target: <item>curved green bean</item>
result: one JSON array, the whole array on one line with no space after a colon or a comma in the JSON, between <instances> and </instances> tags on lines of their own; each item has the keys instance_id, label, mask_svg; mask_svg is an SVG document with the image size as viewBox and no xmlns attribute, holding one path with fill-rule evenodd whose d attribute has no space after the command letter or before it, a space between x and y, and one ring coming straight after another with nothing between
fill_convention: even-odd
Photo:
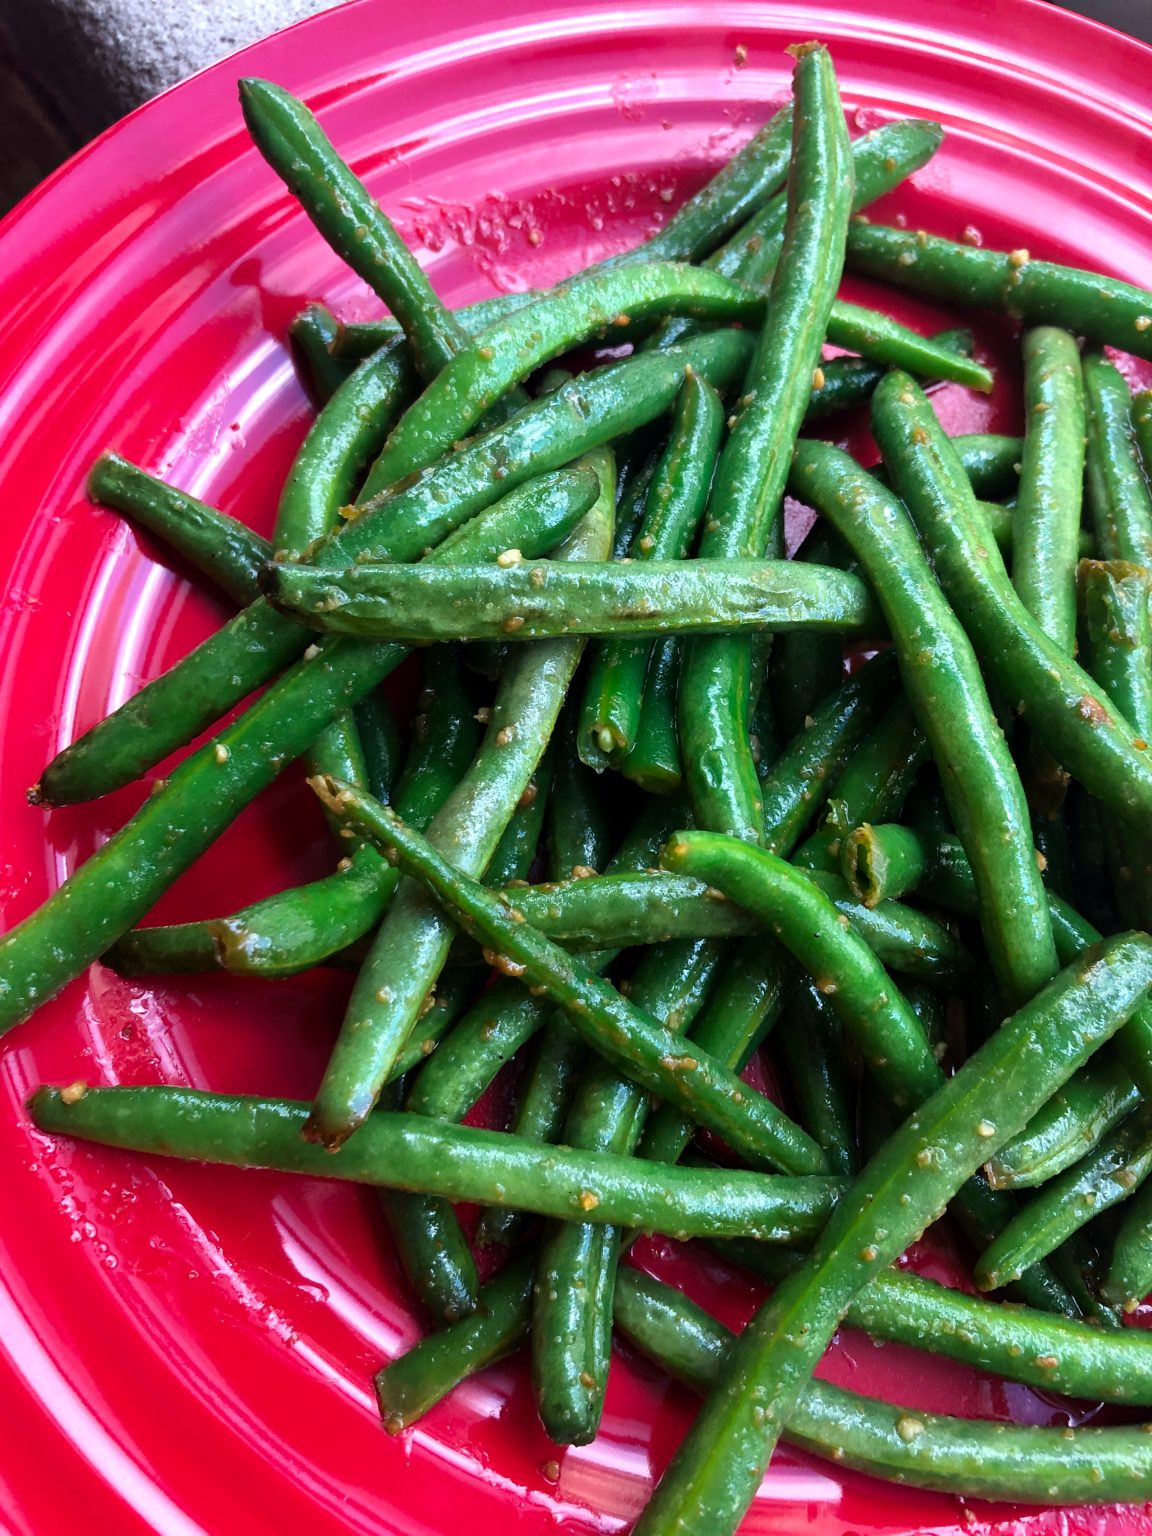
<instances>
[{"instance_id":1,"label":"curved green bean","mask_svg":"<svg viewBox=\"0 0 1152 1536\"><path fill-rule=\"evenodd\" d=\"M1146 1180L1125 1207L1120 1224L1115 1234L1109 1267L1100 1288L1103 1300L1132 1313L1152 1290L1152 1185Z\"/></svg>"},{"instance_id":2,"label":"curved green bean","mask_svg":"<svg viewBox=\"0 0 1152 1536\"><path fill-rule=\"evenodd\" d=\"M1122 1063L1100 1056L1069 1081L1029 1123L1022 1134L1000 1150L986 1165L987 1176L995 1188L1026 1188L1047 1182L1091 1151L1108 1132L1142 1103L1142 1097Z\"/></svg>"},{"instance_id":3,"label":"curved green bean","mask_svg":"<svg viewBox=\"0 0 1152 1536\"><path fill-rule=\"evenodd\" d=\"M801 443L791 480L796 494L817 507L853 547L885 613L899 658L904 686L940 768L948 804L970 860L980 894L981 923L993 968L1004 986L1016 997L1029 997L1057 966L1047 907L1034 857L1028 813L1017 774L991 708L972 646L941 593L902 505L843 454L826 444ZM886 392L906 376L892 373L877 388ZM953 727L959 717L969 727L961 733Z\"/></svg>"},{"instance_id":4,"label":"curved green bean","mask_svg":"<svg viewBox=\"0 0 1152 1536\"><path fill-rule=\"evenodd\" d=\"M1030 325L1055 325L1142 357L1152 357L1152 342L1146 322L1152 315L1152 294L1126 283L1089 271L1033 259L1027 248L1004 252L970 246L917 231L854 222L849 232L846 258L851 269L932 295L1003 312Z\"/></svg>"}]
</instances>

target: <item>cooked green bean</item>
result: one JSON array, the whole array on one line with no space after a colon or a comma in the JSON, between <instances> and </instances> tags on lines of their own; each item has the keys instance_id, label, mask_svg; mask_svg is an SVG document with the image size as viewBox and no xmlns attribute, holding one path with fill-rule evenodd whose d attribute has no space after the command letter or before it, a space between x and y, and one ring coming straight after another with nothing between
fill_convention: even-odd
<instances>
[{"instance_id":1,"label":"cooked green bean","mask_svg":"<svg viewBox=\"0 0 1152 1536\"><path fill-rule=\"evenodd\" d=\"M829 343L860 354L867 359L893 365L924 378L951 381L987 393L993 387L993 376L990 370L965 354L898 324L882 313L837 300L829 316L827 339Z\"/></svg>"},{"instance_id":2,"label":"cooked green bean","mask_svg":"<svg viewBox=\"0 0 1152 1536\"><path fill-rule=\"evenodd\" d=\"M216 584L231 601L243 605L258 596L257 577L273 551L269 542L242 523L162 481L112 452L98 458L88 478L88 492L95 501L113 508L157 536Z\"/></svg>"},{"instance_id":3,"label":"cooked green bean","mask_svg":"<svg viewBox=\"0 0 1152 1536\"><path fill-rule=\"evenodd\" d=\"M1152 1184L1146 1180L1125 1207L1114 1238L1110 1264L1100 1289L1103 1299L1130 1312L1135 1311L1140 1302L1152 1291Z\"/></svg>"},{"instance_id":4,"label":"cooked green bean","mask_svg":"<svg viewBox=\"0 0 1152 1536\"><path fill-rule=\"evenodd\" d=\"M1152 986L1152 938L1130 934L1109 940L1090 956L1059 975L1016 1014L898 1129L838 1205L804 1267L778 1287L726 1358L723 1389L709 1398L635 1528L637 1536L678 1531L723 1536L734 1531L755 1491L776 1440L842 1315L871 1278L889 1265L986 1158L996 1152L1126 1018Z\"/></svg>"},{"instance_id":5,"label":"cooked green bean","mask_svg":"<svg viewBox=\"0 0 1152 1536\"><path fill-rule=\"evenodd\" d=\"M1083 380L1087 409L1087 449L1093 490L1090 505L1099 553L1102 559L1126 561L1147 566L1152 564L1152 501L1133 434L1132 399L1127 382L1114 365L1096 354L1083 359Z\"/></svg>"},{"instance_id":6,"label":"cooked green bean","mask_svg":"<svg viewBox=\"0 0 1152 1536\"><path fill-rule=\"evenodd\" d=\"M892 633L906 691L938 763L952 816L956 821L980 891L981 922L992 965L1003 985L1016 997L1028 997L1056 967L1055 954L1042 884L1035 863L1028 813L1018 776L988 701L976 658L961 626L943 598L903 507L846 455L824 444L801 443L791 483L801 498L816 506L853 546L865 575L871 579ZM878 410L880 394L907 376L892 373L879 386L873 409ZM889 416L885 409L877 419L886 444ZM959 733L953 722L964 718L969 729Z\"/></svg>"},{"instance_id":7,"label":"cooked green bean","mask_svg":"<svg viewBox=\"0 0 1152 1536\"><path fill-rule=\"evenodd\" d=\"M851 636L875 635L883 626L868 589L858 577L823 567L768 560L681 559L640 562L559 563L517 560L467 567L359 563L340 572L284 563L266 567L264 588L276 606L321 630L375 640L431 641L499 639L520 642L574 635L614 635L649 639L672 633L719 635L757 629L817 628Z\"/></svg>"},{"instance_id":8,"label":"cooked green bean","mask_svg":"<svg viewBox=\"0 0 1152 1536\"><path fill-rule=\"evenodd\" d=\"M714 460L724 426L724 412L718 393L691 373L686 379L677 402L669 440L657 466L647 494L644 517L629 550L630 558L643 562L684 560L709 496ZM622 640L593 648L585 684L580 737L592 736L595 749L608 761L618 765L633 747L640 722L646 675L653 646L644 642Z\"/></svg>"},{"instance_id":9,"label":"cooked green bean","mask_svg":"<svg viewBox=\"0 0 1152 1536\"><path fill-rule=\"evenodd\" d=\"M516 916L505 904L448 864L427 841L403 825L391 810L348 787L328 780L312 784L335 814L341 814L383 848L394 849L404 871L418 877L459 926L487 947L499 969L514 975L527 987L542 987L591 1046L623 1074L671 1102L720 1135L756 1167L775 1166L798 1172L820 1172L825 1168L822 1150L775 1106L697 1048L689 1055L674 1035L632 1007L616 989L584 969L565 952Z\"/></svg>"},{"instance_id":10,"label":"cooked green bean","mask_svg":"<svg viewBox=\"0 0 1152 1536\"><path fill-rule=\"evenodd\" d=\"M1081 518L1081 497L1084 472L1085 409L1079 352L1075 339L1065 331L1046 326L1027 331L1023 341L1026 426L1016 507L1013 515L1012 582L1023 603L1043 630L1069 655L1074 654L1076 629L1075 571Z\"/></svg>"},{"instance_id":11,"label":"cooked green bean","mask_svg":"<svg viewBox=\"0 0 1152 1536\"><path fill-rule=\"evenodd\" d=\"M798 737L824 699L834 691L844 676L844 641L831 633L800 631L773 637L768 668L768 683L776 726L782 738ZM818 518L795 551L794 561L846 571L853 563L850 550L824 520Z\"/></svg>"},{"instance_id":12,"label":"cooked green bean","mask_svg":"<svg viewBox=\"0 0 1152 1536\"><path fill-rule=\"evenodd\" d=\"M533 1376L541 1421L550 1438L560 1444L588 1444L596 1435L602 1412L611 1349L612 1303L621 1238L620 1230L601 1224L558 1223L545 1228L533 1301L532 1344ZM628 998L674 1033L683 1035L700 1007L723 957L723 947L713 941L690 941L665 945L647 952L630 981ZM647 1094L596 1059L588 1064L576 1083L561 1135L565 1145L626 1155L634 1151L647 1115Z\"/></svg>"},{"instance_id":13,"label":"cooked green bean","mask_svg":"<svg viewBox=\"0 0 1152 1536\"><path fill-rule=\"evenodd\" d=\"M897 899L919 885L926 868L926 852L922 837L911 829L892 824L878 826L864 822L841 839L841 873L853 896L868 907L874 907L886 899Z\"/></svg>"},{"instance_id":14,"label":"cooked green bean","mask_svg":"<svg viewBox=\"0 0 1152 1536\"><path fill-rule=\"evenodd\" d=\"M794 76L794 144L786 231L769 293L768 314L743 387L742 404L718 462L699 554L707 558L761 558L772 543L792 449L803 418L842 267L843 245L853 190L852 160L835 76L827 49L816 46L798 52ZM697 822L759 841L763 830L762 798L748 739L749 645L739 638L697 639L686 651L679 694L679 722L685 775Z\"/></svg>"},{"instance_id":15,"label":"cooked green bean","mask_svg":"<svg viewBox=\"0 0 1152 1536\"><path fill-rule=\"evenodd\" d=\"M662 353L629 359L592 372L522 409L511 421L466 442L415 482L369 504L341 532L312 552L317 562L337 565L363 557L416 558L524 482L570 463L573 458L656 417L668 407L682 383L684 366L691 366L719 388L739 373L747 355L749 340L743 333L722 329ZM261 600L59 755L46 770L38 787L39 798L53 804L102 795L137 776L298 657L307 646L308 634Z\"/></svg>"},{"instance_id":16,"label":"cooked green bean","mask_svg":"<svg viewBox=\"0 0 1152 1536\"><path fill-rule=\"evenodd\" d=\"M277 1169L518 1208L561 1219L606 1222L682 1234L751 1235L763 1241L795 1242L810 1236L822 1224L846 1184L828 1177L784 1177L729 1169L665 1168L610 1154L539 1146L504 1133L441 1123L408 1114L379 1112L337 1154L311 1143L301 1134L310 1107L294 1101L223 1095L173 1086L92 1088L79 1098L51 1087L38 1089L29 1106L37 1128L115 1146L196 1161Z\"/></svg>"},{"instance_id":17,"label":"cooked green bean","mask_svg":"<svg viewBox=\"0 0 1152 1536\"><path fill-rule=\"evenodd\" d=\"M854 223L849 231L847 258L850 268L930 295L1003 312L1030 325L1055 325L1142 357L1152 357L1152 341L1146 321L1152 317L1152 295L1138 287L1082 269L1033 259L1025 248L1004 252L970 246L917 231Z\"/></svg>"},{"instance_id":18,"label":"cooked green bean","mask_svg":"<svg viewBox=\"0 0 1152 1536\"><path fill-rule=\"evenodd\" d=\"M999 1188L1023 1188L1045 1183L1089 1153L1106 1134L1141 1103L1141 1097L1124 1065L1102 1054L1066 1084L1030 1122L1021 1135L1003 1147L985 1168L992 1185Z\"/></svg>"},{"instance_id":19,"label":"cooked green bean","mask_svg":"<svg viewBox=\"0 0 1152 1536\"><path fill-rule=\"evenodd\" d=\"M319 406L324 407L353 370L354 365L345 364L334 356L332 350L340 329L338 320L323 304L311 303L290 324L289 333L305 362L310 392ZM375 352L385 339L403 338L399 325L393 325L389 338L384 338L370 352Z\"/></svg>"},{"instance_id":20,"label":"cooked green bean","mask_svg":"<svg viewBox=\"0 0 1152 1536\"><path fill-rule=\"evenodd\" d=\"M1152 1105L1140 1105L1080 1161L1049 1182L1028 1202L978 1259L972 1277L980 1290L996 1290L1016 1279L1021 1272L1049 1254L1096 1215L1129 1197L1152 1170Z\"/></svg>"},{"instance_id":21,"label":"cooked green bean","mask_svg":"<svg viewBox=\"0 0 1152 1536\"><path fill-rule=\"evenodd\" d=\"M419 885L399 888L362 964L314 1104L308 1135L334 1146L349 1136L371 1111L426 995L447 959L453 931L451 924ZM486 866L547 745L583 649L579 639L558 639L524 649L505 670L491 709L485 736L471 766L427 828L436 845L450 850L462 869L479 874ZM606 559L611 546L615 501L615 466L611 451L604 449L595 457L601 495L563 546L561 558Z\"/></svg>"},{"instance_id":22,"label":"cooked green bean","mask_svg":"<svg viewBox=\"0 0 1152 1536\"><path fill-rule=\"evenodd\" d=\"M1144 1427L1061 1429L988 1422L905 1409L818 1380L804 1383L782 1429L783 1439L821 1457L897 1483L941 1490L968 1497L1041 1504L1088 1504L1139 1499L1152 1471L1152 1445ZM622 1271L617 1288L616 1320L627 1338L671 1374L697 1392L706 1393L723 1382L734 1340L730 1332L685 1297L637 1270Z\"/></svg>"}]
</instances>

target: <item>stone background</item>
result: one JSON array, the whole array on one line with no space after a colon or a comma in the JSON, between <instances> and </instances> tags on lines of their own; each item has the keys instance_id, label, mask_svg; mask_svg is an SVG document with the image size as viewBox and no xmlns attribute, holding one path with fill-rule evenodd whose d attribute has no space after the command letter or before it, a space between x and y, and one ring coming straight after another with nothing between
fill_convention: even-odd
<instances>
[{"instance_id":1,"label":"stone background","mask_svg":"<svg viewBox=\"0 0 1152 1536\"><path fill-rule=\"evenodd\" d=\"M341 0L0 0L0 206L3 212L74 151L131 109L185 76L248 43ZM1152 43L1152 0L1063 0L1069 8L1108 22Z\"/></svg>"}]
</instances>

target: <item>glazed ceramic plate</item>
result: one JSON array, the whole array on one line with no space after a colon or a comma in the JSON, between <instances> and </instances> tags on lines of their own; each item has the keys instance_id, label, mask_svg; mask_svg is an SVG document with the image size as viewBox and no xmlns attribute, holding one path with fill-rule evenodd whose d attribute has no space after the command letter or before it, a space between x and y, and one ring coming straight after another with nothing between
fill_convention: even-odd
<instances>
[{"instance_id":1,"label":"glazed ceramic plate","mask_svg":"<svg viewBox=\"0 0 1152 1536\"><path fill-rule=\"evenodd\" d=\"M726 0L572 5L564 0L441 0L421 7L355 0L211 69L120 124L26 201L0 229L0 488L0 713L0 917L7 926L28 912L136 806L147 786L45 817L23 798L48 756L210 632L225 611L121 521L84 500L84 474L97 452L111 447L264 530L309 414L284 338L303 303L321 297L347 318L374 315L373 297L343 270L248 143L236 102L236 77L259 72L302 94L401 227L449 303L554 279L645 234L763 121L788 90L787 43L816 36L831 43L855 132L908 112L940 118L948 132L943 151L886 210L937 231L1086 263L1152 286L1152 133L1146 88L1152 53L1035 0L774 4ZM537 1426L522 1362L485 1371L399 1441L378 1426L369 1377L419 1334L369 1192L312 1180L175 1165L50 1142L30 1130L22 1103L39 1081L179 1081L219 1089L310 1096L340 1015L345 982L325 975L266 985L203 977L152 985L93 970L6 1040L0 1065L0 1528L36 1536L62 1533L404 1533L409 1536L614 1532L627 1526L691 1417L689 1397L626 1351L614 1361L602 1435L593 1446L557 1453ZM782 1448L746 1525L758 1533L1151 1531L1152 1515L1140 1509L1061 1516L888 1487ZM320 814L291 773L161 903L160 918L211 916L331 865ZM1095 1412L844 1333L822 1370L832 1379L915 1407L1034 1422L1082 1422ZM1006 327L984 322L978 340L1003 373L991 402L948 387L935 397L950 429L1015 429L1018 376ZM739 1323L756 1301L748 1283L669 1244L651 1243L638 1258ZM896 301L899 315L930 328L947 318L924 303Z\"/></svg>"}]
</instances>

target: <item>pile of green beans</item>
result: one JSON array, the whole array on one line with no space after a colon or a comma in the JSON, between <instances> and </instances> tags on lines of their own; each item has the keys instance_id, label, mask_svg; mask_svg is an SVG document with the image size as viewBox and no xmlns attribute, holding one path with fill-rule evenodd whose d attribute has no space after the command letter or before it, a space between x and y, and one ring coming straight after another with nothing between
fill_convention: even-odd
<instances>
[{"instance_id":1,"label":"pile of green beans","mask_svg":"<svg viewBox=\"0 0 1152 1536\"><path fill-rule=\"evenodd\" d=\"M15 1027L98 959L128 977L214 971L277 979L326 964L354 974L350 1002L310 1103L159 1085L38 1087L27 1107L37 1129L138 1154L271 1169L367 1184L428 1333L374 1380L384 1427L400 1434L470 1374L524 1345L542 1429L559 1446L596 1438L617 1333L705 1401L634 1530L641 1536L733 1536L780 1439L872 1475L963 1495L1060 1506L1152 1497L1152 1426L1061 1431L954 1419L836 1389L811 1377L839 1323L1044 1391L1152 1410L1152 1341L1123 1324L1152 1286L1152 391L1135 396L1105 346L1152 359L1152 294L1101 275L852 217L928 162L944 136L936 123L895 121L851 142L829 51L797 45L792 100L647 241L554 285L449 310L383 211L302 102L265 80L242 81L243 116L264 160L389 315L349 324L315 303L291 327L320 407L286 480L270 540L109 451L91 471L90 495L160 540L239 610L214 636L52 759L28 798L48 807L99 798L189 748L129 821L0 944L0 1033ZM262 789L290 768L311 785L335 845L329 874L196 922L140 926L163 894ZM1022 434L948 437L931 403L934 384L987 392L996 381L963 325L929 338L839 297L843 268L1020 321ZM699 1242L771 1291L738 1339L631 1258L641 1233ZM949 1290L896 1261L940 1223L967 1274ZM814 433L848 407L867 407L881 463L868 467ZM784 495L817 514L794 556L783 555ZM396 709L379 685L396 668L419 671L415 710ZM481 1127L476 1110L506 1066L510 1107ZM760 1059L773 1091L744 1075ZM456 1207L481 1206L475 1235Z\"/></svg>"}]
</instances>

